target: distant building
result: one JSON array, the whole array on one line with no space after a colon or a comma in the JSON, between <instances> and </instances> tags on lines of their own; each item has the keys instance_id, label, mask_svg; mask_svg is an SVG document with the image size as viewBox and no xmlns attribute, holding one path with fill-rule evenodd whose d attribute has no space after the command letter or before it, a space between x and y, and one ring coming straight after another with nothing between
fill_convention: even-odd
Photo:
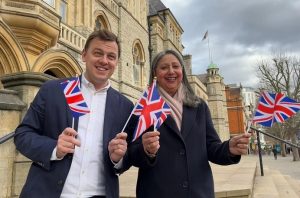
<instances>
[{"instance_id":1,"label":"distant building","mask_svg":"<svg viewBox=\"0 0 300 198\"><path fill-rule=\"evenodd\" d=\"M242 90L241 90L245 107L246 107L245 110L246 118L247 120L251 120L253 118L253 114L255 109L257 105L257 101L259 96L257 93L256 89L251 87L242 87Z\"/></svg>"},{"instance_id":2,"label":"distant building","mask_svg":"<svg viewBox=\"0 0 300 198\"><path fill-rule=\"evenodd\" d=\"M198 78L203 82L201 83L205 84L207 89L208 103L211 113L212 121L213 119L214 126L219 134L220 138L224 140L228 139L230 136L229 132L228 123L227 106L226 102L225 85L223 81L223 77L219 74L219 69L217 65L213 63L212 63L208 66L207 71L207 73L205 74L198 75Z\"/></svg>"},{"instance_id":3,"label":"distant building","mask_svg":"<svg viewBox=\"0 0 300 198\"><path fill-rule=\"evenodd\" d=\"M230 135L232 136L244 133L247 125L247 121L245 113L245 106L242 94L242 88L241 86L233 85L227 85L226 88L227 111L228 113L229 127Z\"/></svg>"}]
</instances>

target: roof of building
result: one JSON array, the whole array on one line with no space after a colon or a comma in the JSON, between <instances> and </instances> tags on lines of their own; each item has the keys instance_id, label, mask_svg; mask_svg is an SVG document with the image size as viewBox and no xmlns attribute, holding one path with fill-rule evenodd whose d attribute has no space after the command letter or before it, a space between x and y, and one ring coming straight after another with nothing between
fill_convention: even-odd
<instances>
[{"instance_id":1,"label":"roof of building","mask_svg":"<svg viewBox=\"0 0 300 198\"><path fill-rule=\"evenodd\" d=\"M219 67L214 63L212 62L208 65L208 69L215 69Z\"/></svg>"},{"instance_id":2,"label":"roof of building","mask_svg":"<svg viewBox=\"0 0 300 198\"><path fill-rule=\"evenodd\" d=\"M156 12L167 9L167 7L159 0L149 0L149 15L154 15L158 13Z\"/></svg>"},{"instance_id":3,"label":"roof of building","mask_svg":"<svg viewBox=\"0 0 300 198\"><path fill-rule=\"evenodd\" d=\"M204 85L207 81L207 74L205 73L206 74L201 74L197 75L197 77Z\"/></svg>"}]
</instances>

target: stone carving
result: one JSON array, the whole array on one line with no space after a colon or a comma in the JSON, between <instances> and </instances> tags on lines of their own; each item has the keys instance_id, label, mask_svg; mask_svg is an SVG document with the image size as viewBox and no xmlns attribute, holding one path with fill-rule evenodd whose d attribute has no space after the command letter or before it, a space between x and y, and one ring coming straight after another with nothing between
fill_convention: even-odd
<instances>
[{"instance_id":1,"label":"stone carving","mask_svg":"<svg viewBox=\"0 0 300 198\"><path fill-rule=\"evenodd\" d=\"M21 3L11 2L6 2L6 4L4 5L11 7L22 8L23 9L34 10L35 8L35 6L33 5L29 5Z\"/></svg>"},{"instance_id":2,"label":"stone carving","mask_svg":"<svg viewBox=\"0 0 300 198\"><path fill-rule=\"evenodd\" d=\"M47 10L41 9L40 11L40 15L41 14L46 17L57 23L58 22L58 18L56 17L55 17L46 11Z\"/></svg>"}]
</instances>

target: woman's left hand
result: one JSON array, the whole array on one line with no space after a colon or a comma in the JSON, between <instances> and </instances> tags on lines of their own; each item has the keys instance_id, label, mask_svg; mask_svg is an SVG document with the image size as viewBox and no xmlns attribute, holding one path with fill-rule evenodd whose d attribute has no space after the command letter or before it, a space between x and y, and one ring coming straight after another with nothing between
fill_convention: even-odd
<instances>
[{"instance_id":1,"label":"woman's left hand","mask_svg":"<svg viewBox=\"0 0 300 198\"><path fill-rule=\"evenodd\" d=\"M153 157L151 156L155 156L160 146L159 141L159 137L160 133L157 131L150 131L152 132L147 132L143 134L142 139L143 146L144 150L148 156Z\"/></svg>"},{"instance_id":2,"label":"woman's left hand","mask_svg":"<svg viewBox=\"0 0 300 198\"><path fill-rule=\"evenodd\" d=\"M249 139L251 136L252 135L248 133L246 134L239 135L232 137L229 141L229 149L231 154L234 155L240 155L247 154L248 150Z\"/></svg>"}]
</instances>

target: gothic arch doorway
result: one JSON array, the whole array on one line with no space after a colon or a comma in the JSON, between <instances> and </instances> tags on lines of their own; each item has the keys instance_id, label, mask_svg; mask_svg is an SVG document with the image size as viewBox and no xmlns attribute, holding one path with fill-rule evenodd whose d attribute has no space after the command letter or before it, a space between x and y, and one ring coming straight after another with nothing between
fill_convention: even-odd
<instances>
[{"instance_id":1,"label":"gothic arch doorway","mask_svg":"<svg viewBox=\"0 0 300 198\"><path fill-rule=\"evenodd\" d=\"M32 70L34 72L39 72L43 73L59 78L64 78L73 76L81 74L83 70L77 60L73 57L67 52L62 50L49 50L40 56L35 63Z\"/></svg>"},{"instance_id":2,"label":"gothic arch doorway","mask_svg":"<svg viewBox=\"0 0 300 198\"><path fill-rule=\"evenodd\" d=\"M24 71L29 71L29 64L25 54L22 47L21 46L14 36L13 32L11 32L10 28L2 21L0 19L0 76L5 74L9 74Z\"/></svg>"}]
</instances>

